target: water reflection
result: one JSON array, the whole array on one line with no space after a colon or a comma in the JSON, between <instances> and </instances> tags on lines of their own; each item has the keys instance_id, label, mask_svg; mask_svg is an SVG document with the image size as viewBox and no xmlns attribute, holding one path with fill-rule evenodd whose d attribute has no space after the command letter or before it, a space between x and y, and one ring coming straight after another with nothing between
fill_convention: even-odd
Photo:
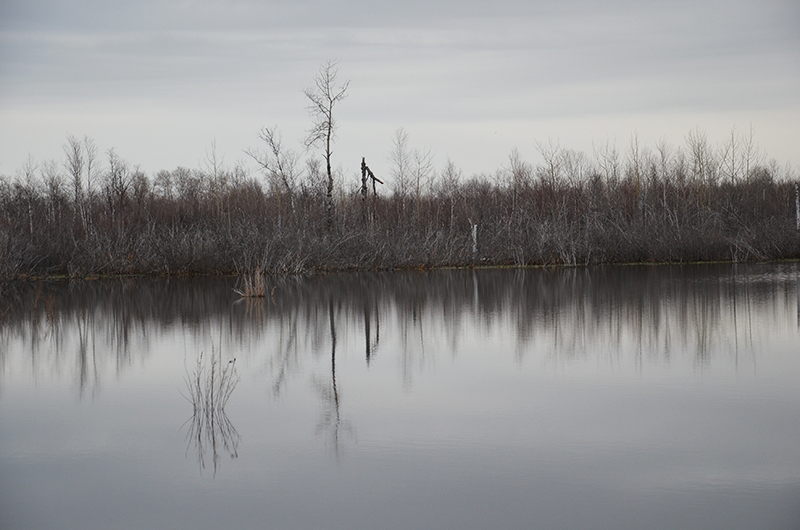
<instances>
[{"instance_id":1,"label":"water reflection","mask_svg":"<svg viewBox=\"0 0 800 530\"><path fill-rule=\"evenodd\" d=\"M166 527L305 528L476 528L497 527L710 528L785 527L797 518L800 405L798 401L798 265L788 264L370 273L271 278L266 299L239 301L232 278L140 279L3 285L0 300L0 511L13 527L50 528Z\"/></svg>"},{"instance_id":2,"label":"water reflection","mask_svg":"<svg viewBox=\"0 0 800 530\"><path fill-rule=\"evenodd\" d=\"M200 470L205 469L207 459L211 460L215 477L220 465L220 452L227 454L231 459L238 458L238 447L241 437L226 413L226 406L234 390L240 381L235 365L237 359L231 359L224 363L221 353L213 352L207 360L201 352L192 371L187 370L185 398L192 404L192 416L183 424L187 429L186 439L188 443L187 453L194 448Z\"/></svg>"},{"instance_id":3,"label":"water reflection","mask_svg":"<svg viewBox=\"0 0 800 530\"><path fill-rule=\"evenodd\" d=\"M330 380L328 381L317 378L313 378L313 385L323 404L323 409L316 430L317 435L325 435L336 458L340 457L340 444L343 436L354 437L354 430L350 422L342 419L340 397L336 372L336 328L334 310L334 302L331 298L328 305L331 349Z\"/></svg>"},{"instance_id":4,"label":"water reflection","mask_svg":"<svg viewBox=\"0 0 800 530\"><path fill-rule=\"evenodd\" d=\"M388 330L399 359L399 373L407 387L413 383L414 373L431 362L437 351L456 355L460 344L471 337L494 333L513 341L516 358L522 364L534 351L542 354L551 368L595 358L606 367L634 366L639 370L651 363L672 363L678 357L701 370L713 363L753 366L758 346L781 321L797 326L800 294L796 264L775 264L507 270L371 273L269 278L267 298L238 304L233 279L139 279L6 285L0 324L0 369L8 370L8 351L26 352L23 361L34 375L72 372L78 394L97 393L105 377L117 376L134 363L146 363L154 339L175 329L202 337L220 329L221 338L243 355L258 359L276 396L284 392L289 378L306 360L331 355L331 375L326 394L338 410L335 315L349 341L360 335L366 364L373 363Z\"/></svg>"}]
</instances>

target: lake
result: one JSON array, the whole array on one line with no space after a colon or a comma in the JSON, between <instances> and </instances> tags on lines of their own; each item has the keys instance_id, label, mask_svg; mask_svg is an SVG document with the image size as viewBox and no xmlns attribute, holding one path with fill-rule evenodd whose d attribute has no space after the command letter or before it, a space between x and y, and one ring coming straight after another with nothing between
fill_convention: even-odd
<instances>
[{"instance_id":1,"label":"lake","mask_svg":"<svg viewBox=\"0 0 800 530\"><path fill-rule=\"evenodd\" d=\"M4 285L0 322L0 527L12 529L312 529L659 528L800 529L800 266L796 263L741 265L641 266L507 270L360 273L268 278L266 298L243 300L235 292L237 278L129 279Z\"/></svg>"}]
</instances>

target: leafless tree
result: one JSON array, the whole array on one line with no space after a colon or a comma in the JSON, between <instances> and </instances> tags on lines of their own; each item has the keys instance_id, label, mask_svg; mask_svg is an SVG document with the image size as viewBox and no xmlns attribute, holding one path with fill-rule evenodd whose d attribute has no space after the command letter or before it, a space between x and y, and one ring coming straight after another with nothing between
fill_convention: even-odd
<instances>
[{"instance_id":1,"label":"leafless tree","mask_svg":"<svg viewBox=\"0 0 800 530\"><path fill-rule=\"evenodd\" d=\"M615 145L607 143L601 148L594 146L594 152L597 163L602 174L605 178L606 184L616 183L619 178L619 153Z\"/></svg>"},{"instance_id":2,"label":"leafless tree","mask_svg":"<svg viewBox=\"0 0 800 530\"><path fill-rule=\"evenodd\" d=\"M329 61L321 66L314 82L314 86L305 89L304 93L310 103L307 109L313 121L312 127L309 131L305 143L307 148L320 144L324 146L324 157L326 162L327 180L326 198L327 220L329 228L333 225L333 195L334 181L331 167L332 143L335 138L336 124L334 117L334 107L346 97L349 81L345 82L341 85L337 85L338 69L338 63L334 61Z\"/></svg>"},{"instance_id":3,"label":"leafless tree","mask_svg":"<svg viewBox=\"0 0 800 530\"><path fill-rule=\"evenodd\" d=\"M93 140L86 135L81 142L77 137L70 135L63 147L66 158L64 165L72 192L74 208L75 219L80 219L82 224L86 226L86 211L84 203L84 196L91 193L93 184L97 177L100 170L98 165L97 148Z\"/></svg>"},{"instance_id":4,"label":"leafless tree","mask_svg":"<svg viewBox=\"0 0 800 530\"><path fill-rule=\"evenodd\" d=\"M634 132L631 136L628 154L628 177L632 179L635 187L636 207L637 216L642 216L644 205L644 186L643 182L650 157L649 150L645 147L641 146L638 132Z\"/></svg>"},{"instance_id":5,"label":"leafless tree","mask_svg":"<svg viewBox=\"0 0 800 530\"><path fill-rule=\"evenodd\" d=\"M98 177L101 170L98 157L98 151L94 140L84 135L83 144L83 150L84 154L86 193L91 194L93 185Z\"/></svg>"},{"instance_id":6,"label":"leafless tree","mask_svg":"<svg viewBox=\"0 0 800 530\"><path fill-rule=\"evenodd\" d=\"M326 176L322 173L320 159L311 157L305 160L305 176L304 183L301 183L302 192L320 196L324 194L327 187Z\"/></svg>"},{"instance_id":7,"label":"leafless tree","mask_svg":"<svg viewBox=\"0 0 800 530\"><path fill-rule=\"evenodd\" d=\"M244 152L257 163L264 174L272 191L276 193L278 204L278 226L281 226L284 192L288 196L291 214L295 213L294 194L296 186L296 168L298 160L298 156L294 151L285 149L282 143L282 138L276 127L265 127L259 133L259 138L265 142L267 149L263 151L258 149L248 149Z\"/></svg>"},{"instance_id":8,"label":"leafless tree","mask_svg":"<svg viewBox=\"0 0 800 530\"><path fill-rule=\"evenodd\" d=\"M655 147L657 154L658 173L661 178L664 179L668 176L670 169L673 163L673 151L671 147L664 138L661 138Z\"/></svg>"},{"instance_id":9,"label":"leafless tree","mask_svg":"<svg viewBox=\"0 0 800 530\"><path fill-rule=\"evenodd\" d=\"M160 170L155 177L153 185L153 191L159 196L171 200L173 199L174 186L172 173L166 170Z\"/></svg>"},{"instance_id":10,"label":"leafless tree","mask_svg":"<svg viewBox=\"0 0 800 530\"><path fill-rule=\"evenodd\" d=\"M282 143L282 138L276 127L265 127L258 134L259 139L265 142L267 150L263 151L258 149L248 149L244 152L257 163L267 178L271 188L278 192L282 190L291 195L295 191L296 183L296 169L298 157L294 151L285 149Z\"/></svg>"},{"instance_id":11,"label":"leafless tree","mask_svg":"<svg viewBox=\"0 0 800 530\"><path fill-rule=\"evenodd\" d=\"M226 184L226 176L224 168L224 157L219 157L217 153L216 140L212 140L210 151L206 152L205 164L207 173L211 180L210 185L210 190L216 204L217 215L222 214L222 197Z\"/></svg>"},{"instance_id":12,"label":"leafless tree","mask_svg":"<svg viewBox=\"0 0 800 530\"><path fill-rule=\"evenodd\" d=\"M39 169L39 165L36 161L33 155L29 154L22 166L17 172L17 177L18 185L31 194L35 194L39 187L37 182L36 173Z\"/></svg>"},{"instance_id":13,"label":"leafless tree","mask_svg":"<svg viewBox=\"0 0 800 530\"><path fill-rule=\"evenodd\" d=\"M452 232L455 222L455 205L457 197L461 188L462 173L460 169L456 166L454 162L448 158L445 167L441 173L441 177L437 184L438 194L447 200L449 209L448 228Z\"/></svg>"},{"instance_id":14,"label":"leafless tree","mask_svg":"<svg viewBox=\"0 0 800 530\"><path fill-rule=\"evenodd\" d=\"M536 147L544 161L544 165L537 168L541 179L550 184L551 188L555 188L562 175L563 167L563 150L559 143L551 140L546 144L536 141Z\"/></svg>"},{"instance_id":15,"label":"leafless tree","mask_svg":"<svg viewBox=\"0 0 800 530\"><path fill-rule=\"evenodd\" d=\"M70 178L73 190L73 199L76 205L80 204L82 196L82 181L85 162L83 148L80 141L76 137L69 135L66 143L63 147L66 156L65 167Z\"/></svg>"},{"instance_id":16,"label":"leafless tree","mask_svg":"<svg viewBox=\"0 0 800 530\"><path fill-rule=\"evenodd\" d=\"M441 173L441 177L436 185L439 190L439 193L448 196L453 195L461 184L462 176L462 172L450 158L447 158L445 166Z\"/></svg>"},{"instance_id":17,"label":"leafless tree","mask_svg":"<svg viewBox=\"0 0 800 530\"><path fill-rule=\"evenodd\" d=\"M696 179L705 184L711 184L716 182L717 171L716 162L712 147L709 143L707 135L705 131L698 127L690 131L686 136L686 140L691 157L693 168L693 175Z\"/></svg>"},{"instance_id":18,"label":"leafless tree","mask_svg":"<svg viewBox=\"0 0 800 530\"><path fill-rule=\"evenodd\" d=\"M389 156L390 168L390 173L393 180L392 187L395 194L401 197L408 195L411 185L410 181L411 177L411 153L408 146L408 133L401 127L396 130L392 142L392 150Z\"/></svg>"},{"instance_id":19,"label":"leafless tree","mask_svg":"<svg viewBox=\"0 0 800 530\"><path fill-rule=\"evenodd\" d=\"M71 135L67 137L67 142L63 147L66 157L64 166L67 171L73 193L73 199L77 204L80 203L85 192L90 192L93 183L97 176L99 169L98 163L97 148L93 140L86 135L81 142L77 137Z\"/></svg>"},{"instance_id":20,"label":"leafless tree","mask_svg":"<svg viewBox=\"0 0 800 530\"><path fill-rule=\"evenodd\" d=\"M393 178L393 192L400 199L401 215L405 215L405 204L408 196L412 195L411 207L414 220L418 220L420 200L425 193L435 187L435 169L433 163L433 155L430 148L410 150L408 143L408 133L402 128L398 128L392 140L393 147L389 156L390 172Z\"/></svg>"},{"instance_id":21,"label":"leafless tree","mask_svg":"<svg viewBox=\"0 0 800 530\"><path fill-rule=\"evenodd\" d=\"M511 213L508 219L509 226L511 225L517 212L519 199L519 195L523 186L529 184L533 169L531 165L523 160L516 146L509 156L509 171L511 194Z\"/></svg>"},{"instance_id":22,"label":"leafless tree","mask_svg":"<svg viewBox=\"0 0 800 530\"><path fill-rule=\"evenodd\" d=\"M40 185L36 177L36 171L40 168L33 156L29 154L22 167L17 171L15 187L20 191L19 196L23 199L26 215L28 227L28 235L34 234L34 218L35 220L34 204L35 200L39 194Z\"/></svg>"},{"instance_id":23,"label":"leafless tree","mask_svg":"<svg viewBox=\"0 0 800 530\"><path fill-rule=\"evenodd\" d=\"M751 126L747 133L743 133L737 134L734 126L731 131L730 138L722 145L719 156L720 172L721 176L725 177L732 182L736 182L748 178L752 170L759 166L764 164L764 157L754 140L755 134L754 128Z\"/></svg>"},{"instance_id":24,"label":"leafless tree","mask_svg":"<svg viewBox=\"0 0 800 530\"><path fill-rule=\"evenodd\" d=\"M106 178L106 191L108 199L112 206L112 213L116 210L122 207L128 192L131 179L131 175L127 163L119 157L114 149L112 148L107 151L108 163L108 172Z\"/></svg>"},{"instance_id":25,"label":"leafless tree","mask_svg":"<svg viewBox=\"0 0 800 530\"><path fill-rule=\"evenodd\" d=\"M59 170L59 165L57 161L50 159L52 160L45 161L41 169L41 174L47 195L51 203L63 199L65 194L63 178Z\"/></svg>"},{"instance_id":26,"label":"leafless tree","mask_svg":"<svg viewBox=\"0 0 800 530\"><path fill-rule=\"evenodd\" d=\"M154 181L111 151L91 192L87 140L67 142L64 156L55 164L29 161L10 179L0 176L0 280L24 274L168 273L258 271L274 273L365 268L530 264L770 259L797 258L797 203L793 172L775 164L763 165L752 138L735 130L727 147L709 143L702 132L692 131L689 146L671 147L662 142L651 148L635 139L618 154L612 146L597 150L591 162L579 153L552 143L540 145L544 159L533 169L514 151L501 170L464 179L452 163L437 168L435 183L428 152L412 149L404 130L395 135L395 154L406 185L396 193L364 200L369 169L364 159L360 198L354 178L350 187L337 184L337 169L333 170L336 235L325 227L328 183L322 155L310 156L308 166L298 165L297 188L279 154L284 152L273 129L264 131L269 166L275 170L272 189L238 169L224 170L213 152L201 169L178 168L156 174ZM290 218L284 206L284 227L279 231L274 208L278 194L294 189L296 210Z\"/></svg>"},{"instance_id":27,"label":"leafless tree","mask_svg":"<svg viewBox=\"0 0 800 530\"><path fill-rule=\"evenodd\" d=\"M751 172L759 166L765 164L766 156L755 142L755 128L751 125L747 135L743 136L743 150L742 157L743 173L746 179L751 176Z\"/></svg>"},{"instance_id":28,"label":"leafless tree","mask_svg":"<svg viewBox=\"0 0 800 530\"><path fill-rule=\"evenodd\" d=\"M412 166L414 184L415 200L419 204L422 194L435 185L435 169L433 163L433 155L430 148L423 149L415 149L413 153L413 168Z\"/></svg>"}]
</instances>

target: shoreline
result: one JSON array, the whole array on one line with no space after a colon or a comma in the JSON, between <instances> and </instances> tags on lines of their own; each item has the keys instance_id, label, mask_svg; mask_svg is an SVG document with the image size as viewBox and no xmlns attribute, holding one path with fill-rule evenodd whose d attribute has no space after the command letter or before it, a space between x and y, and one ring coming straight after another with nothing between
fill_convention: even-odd
<instances>
[{"instance_id":1,"label":"shoreline","mask_svg":"<svg viewBox=\"0 0 800 530\"><path fill-rule=\"evenodd\" d=\"M295 272L260 272L264 277L319 276L328 274L412 272L430 272L452 270L502 270L587 269L607 267L659 267L713 265L746 265L780 263L800 263L800 258L777 258L775 259L740 261L724 260L704 260L680 262L602 262L586 264L563 264L559 263L518 265L512 264L466 265L451 265L416 267L359 268L355 267L343 268L312 269ZM91 281L139 278L143 279L166 278L182 279L203 278L243 278L250 277L260 273L253 272L217 271L211 272L188 271L184 272L162 273L133 272L85 275L23 275L13 278L0 279L0 283L24 283L74 281Z\"/></svg>"}]
</instances>

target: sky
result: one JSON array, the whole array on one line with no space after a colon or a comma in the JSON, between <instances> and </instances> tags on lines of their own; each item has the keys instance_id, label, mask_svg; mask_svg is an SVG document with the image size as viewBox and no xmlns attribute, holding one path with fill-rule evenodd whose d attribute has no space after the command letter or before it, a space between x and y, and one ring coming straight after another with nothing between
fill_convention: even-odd
<instances>
[{"instance_id":1,"label":"sky","mask_svg":"<svg viewBox=\"0 0 800 530\"><path fill-rule=\"evenodd\" d=\"M93 138L101 152L113 147L119 156L149 174L178 167L202 168L213 148L228 167L249 160L244 150L260 148L259 129L277 126L285 146L296 150L304 158L321 154L303 151L302 140L311 125L303 89L310 86L322 63L338 61L339 81L350 81L347 97L334 110L339 127L332 160L346 177L358 171L362 155L379 178L388 174L393 135L400 126L407 132L411 149L430 150L439 169L450 159L467 175L492 172L506 166L513 148L528 162L540 163L537 144L552 143L591 154L594 148L610 144L625 152L635 134L641 144L652 146L661 140L682 147L690 130L703 130L714 145L753 128L760 149L780 163L800 167L800 3L796 0L499 0L281 1L231 0L0 0L0 175L14 175L27 159L63 161L67 135Z\"/></svg>"}]
</instances>

